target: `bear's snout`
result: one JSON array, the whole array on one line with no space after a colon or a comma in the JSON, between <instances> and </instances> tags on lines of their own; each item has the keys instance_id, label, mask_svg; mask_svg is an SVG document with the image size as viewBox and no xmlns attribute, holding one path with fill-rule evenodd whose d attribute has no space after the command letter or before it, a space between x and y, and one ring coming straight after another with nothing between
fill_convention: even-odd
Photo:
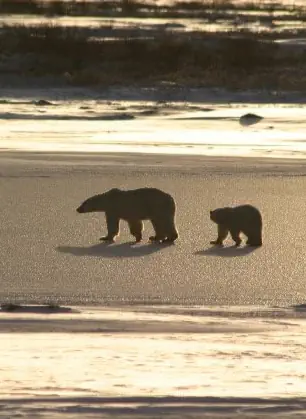
<instances>
[{"instance_id":1,"label":"bear's snout","mask_svg":"<svg viewBox=\"0 0 306 419\"><path fill-rule=\"evenodd\" d=\"M83 207L81 206L79 207L78 207L76 211L79 213L83 213L84 211Z\"/></svg>"}]
</instances>

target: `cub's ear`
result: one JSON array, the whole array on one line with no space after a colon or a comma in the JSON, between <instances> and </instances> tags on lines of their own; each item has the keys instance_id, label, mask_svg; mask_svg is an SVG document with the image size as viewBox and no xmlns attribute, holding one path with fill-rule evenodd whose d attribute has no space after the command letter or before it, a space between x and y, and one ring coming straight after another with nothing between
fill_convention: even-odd
<instances>
[{"instance_id":1,"label":"cub's ear","mask_svg":"<svg viewBox=\"0 0 306 419\"><path fill-rule=\"evenodd\" d=\"M210 210L210 214L214 213L212 212L214 211Z\"/></svg>"}]
</instances>

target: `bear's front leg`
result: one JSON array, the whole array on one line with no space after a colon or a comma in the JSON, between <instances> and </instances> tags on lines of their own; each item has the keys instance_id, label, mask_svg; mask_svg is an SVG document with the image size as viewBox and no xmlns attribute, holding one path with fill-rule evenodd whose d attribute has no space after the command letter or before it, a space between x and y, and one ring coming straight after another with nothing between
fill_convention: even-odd
<instances>
[{"instance_id":1,"label":"bear's front leg","mask_svg":"<svg viewBox=\"0 0 306 419\"><path fill-rule=\"evenodd\" d=\"M115 237L119 234L119 225L120 219L113 215L108 213L106 213L106 221L108 233L107 236L104 236L99 239L102 241L106 241L113 242L115 241Z\"/></svg>"},{"instance_id":2,"label":"bear's front leg","mask_svg":"<svg viewBox=\"0 0 306 419\"><path fill-rule=\"evenodd\" d=\"M210 244L216 245L223 246L223 242L227 236L228 234L228 230L225 226L218 224L218 236L216 240L210 242Z\"/></svg>"}]
</instances>

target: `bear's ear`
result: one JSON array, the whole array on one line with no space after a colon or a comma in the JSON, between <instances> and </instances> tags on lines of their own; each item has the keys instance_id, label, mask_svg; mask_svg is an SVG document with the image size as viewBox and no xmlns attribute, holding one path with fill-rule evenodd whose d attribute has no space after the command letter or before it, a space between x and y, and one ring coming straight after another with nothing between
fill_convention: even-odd
<instances>
[{"instance_id":1,"label":"bear's ear","mask_svg":"<svg viewBox=\"0 0 306 419\"><path fill-rule=\"evenodd\" d=\"M211 211L210 209L210 216L213 212L212 209Z\"/></svg>"}]
</instances>

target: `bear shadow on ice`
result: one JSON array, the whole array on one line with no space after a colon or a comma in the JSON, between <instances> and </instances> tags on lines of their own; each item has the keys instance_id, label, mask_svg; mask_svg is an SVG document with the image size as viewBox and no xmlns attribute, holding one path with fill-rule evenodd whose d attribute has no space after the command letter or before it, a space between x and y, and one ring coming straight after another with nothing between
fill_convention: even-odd
<instances>
[{"instance_id":1,"label":"bear shadow on ice","mask_svg":"<svg viewBox=\"0 0 306 419\"><path fill-rule=\"evenodd\" d=\"M149 243L141 245L133 246L134 243L128 242L117 244L112 244L103 242L86 247L66 246L58 246L56 249L58 252L70 254L76 256L91 256L95 257L116 258L126 258L139 257L149 255L157 252L172 245L170 244L167 245L163 244L153 243Z\"/></svg>"}]
</instances>

